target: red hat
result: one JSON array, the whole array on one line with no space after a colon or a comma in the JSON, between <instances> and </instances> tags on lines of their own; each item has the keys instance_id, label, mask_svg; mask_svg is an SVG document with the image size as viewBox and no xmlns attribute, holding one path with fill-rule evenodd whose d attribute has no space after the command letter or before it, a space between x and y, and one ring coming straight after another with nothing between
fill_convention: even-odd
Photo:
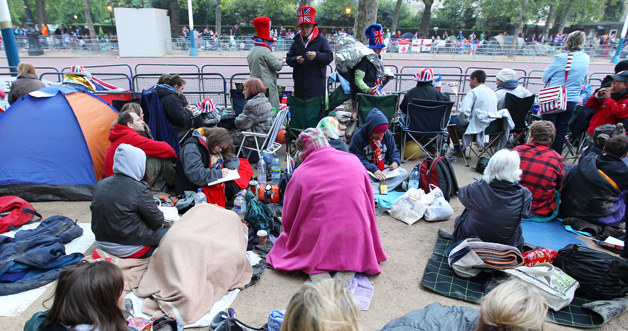
<instances>
[{"instance_id":1,"label":"red hat","mask_svg":"<svg viewBox=\"0 0 628 331\"><path fill-rule=\"evenodd\" d=\"M316 25L315 18L316 9L310 6L304 6L297 9L298 20L299 20L297 25L295 26L297 27L303 23L307 23Z\"/></svg>"},{"instance_id":2,"label":"red hat","mask_svg":"<svg viewBox=\"0 0 628 331\"><path fill-rule=\"evenodd\" d=\"M276 41L276 40L270 37L271 21L271 19L267 17L256 17L252 22L254 26L256 31L256 35L252 38L258 38L269 41Z\"/></svg>"},{"instance_id":3,"label":"red hat","mask_svg":"<svg viewBox=\"0 0 628 331\"><path fill-rule=\"evenodd\" d=\"M388 129L388 124L384 123L376 126L372 129L372 133L373 133L377 134L386 132Z\"/></svg>"}]
</instances>

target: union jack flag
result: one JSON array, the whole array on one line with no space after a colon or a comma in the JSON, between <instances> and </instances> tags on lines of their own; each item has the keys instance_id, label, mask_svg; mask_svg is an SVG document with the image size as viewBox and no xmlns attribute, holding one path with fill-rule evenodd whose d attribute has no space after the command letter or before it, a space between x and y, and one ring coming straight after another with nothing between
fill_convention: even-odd
<instances>
[{"instance_id":1,"label":"union jack flag","mask_svg":"<svg viewBox=\"0 0 628 331\"><path fill-rule=\"evenodd\" d=\"M373 37L375 40L375 45L379 45L384 43L384 39L381 30L377 30L373 32Z\"/></svg>"}]
</instances>

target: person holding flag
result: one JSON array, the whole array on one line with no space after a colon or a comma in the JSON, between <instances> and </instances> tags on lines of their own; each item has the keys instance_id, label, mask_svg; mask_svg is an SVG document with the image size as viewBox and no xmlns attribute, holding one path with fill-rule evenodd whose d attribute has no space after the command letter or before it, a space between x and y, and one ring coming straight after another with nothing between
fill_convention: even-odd
<instances>
[{"instance_id":1,"label":"person holding flag","mask_svg":"<svg viewBox=\"0 0 628 331\"><path fill-rule=\"evenodd\" d=\"M381 56L381 52L386 46L384 42L383 28L381 24L372 24L365 30L365 36L369 39L369 43L368 47L374 51L377 56L373 57L365 56L354 68L354 80L352 83L352 99L355 101L357 93L365 93L373 95L380 95L382 87L386 85L390 78L384 74L384 67Z\"/></svg>"},{"instance_id":2,"label":"person holding flag","mask_svg":"<svg viewBox=\"0 0 628 331\"><path fill-rule=\"evenodd\" d=\"M407 107L414 99L433 100L438 101L450 101L449 97L441 92L434 86L435 78L431 68L424 68L412 77L418 82L415 87L407 91L400 105L400 110L404 113L406 113ZM440 84L440 78L438 82Z\"/></svg>"}]
</instances>

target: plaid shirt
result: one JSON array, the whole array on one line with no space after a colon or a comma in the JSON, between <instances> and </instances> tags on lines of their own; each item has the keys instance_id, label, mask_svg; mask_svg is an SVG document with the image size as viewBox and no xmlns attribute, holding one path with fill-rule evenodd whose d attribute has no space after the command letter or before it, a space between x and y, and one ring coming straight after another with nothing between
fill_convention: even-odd
<instances>
[{"instance_id":1,"label":"plaid shirt","mask_svg":"<svg viewBox=\"0 0 628 331\"><path fill-rule=\"evenodd\" d=\"M545 216L551 214L556 208L556 200L554 190L560 188L561 182L564 174L563 170L564 164L562 157L548 146L535 144L530 144L520 145L514 148L519 154L521 161L520 167L522 171L520 183L531 191L533 197L532 206L530 212L539 215Z\"/></svg>"}]
</instances>

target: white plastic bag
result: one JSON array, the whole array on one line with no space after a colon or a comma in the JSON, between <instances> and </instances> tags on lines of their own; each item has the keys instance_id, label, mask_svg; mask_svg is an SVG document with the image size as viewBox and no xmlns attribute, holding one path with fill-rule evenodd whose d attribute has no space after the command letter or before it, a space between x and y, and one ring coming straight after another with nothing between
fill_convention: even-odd
<instances>
[{"instance_id":1,"label":"white plastic bag","mask_svg":"<svg viewBox=\"0 0 628 331\"><path fill-rule=\"evenodd\" d=\"M559 310L570 304L574 297L575 292L579 285L577 281L560 269L548 263L540 263L532 267L521 266L513 269L503 270L512 276L516 277L536 287L545 299L549 307L555 311Z\"/></svg>"},{"instance_id":2,"label":"white plastic bag","mask_svg":"<svg viewBox=\"0 0 628 331\"><path fill-rule=\"evenodd\" d=\"M388 212L395 218L410 225L422 218L427 208L433 201L433 196L426 194L423 190L412 187L397 200Z\"/></svg>"},{"instance_id":3,"label":"white plastic bag","mask_svg":"<svg viewBox=\"0 0 628 331\"><path fill-rule=\"evenodd\" d=\"M430 193L427 195L433 196L434 198L433 202L429 205L424 214L425 221L437 221L446 220L453 216L453 210L449 203L446 200L443 193L438 186L430 183Z\"/></svg>"}]
</instances>

